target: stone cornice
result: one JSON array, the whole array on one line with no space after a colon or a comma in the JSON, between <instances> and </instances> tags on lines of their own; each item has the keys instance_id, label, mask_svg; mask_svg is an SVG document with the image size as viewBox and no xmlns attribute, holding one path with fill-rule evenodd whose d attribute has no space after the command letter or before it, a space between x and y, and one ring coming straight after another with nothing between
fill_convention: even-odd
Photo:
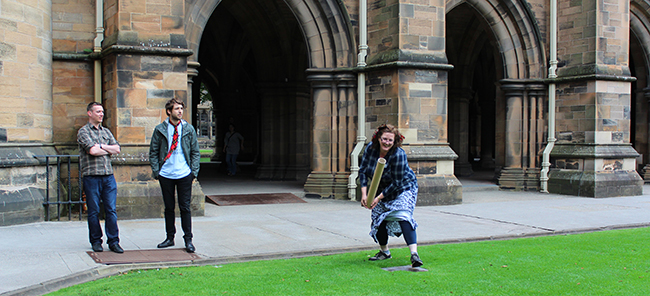
<instances>
[{"instance_id":1,"label":"stone cornice","mask_svg":"<svg viewBox=\"0 0 650 296\"><path fill-rule=\"evenodd\" d=\"M103 49L102 56L113 54L135 54L152 55L175 56L189 56L193 55L193 51L190 49L177 48L161 47L147 47L143 46L121 45L112 45L107 48Z\"/></svg>"},{"instance_id":2,"label":"stone cornice","mask_svg":"<svg viewBox=\"0 0 650 296\"><path fill-rule=\"evenodd\" d=\"M53 60L65 60L88 61L96 60L112 54L134 54L151 55L174 56L189 56L193 55L193 51L190 49L184 49L164 47L150 47L126 45L112 45L103 49L101 53L77 53L57 52L53 52L52 57ZM197 63L193 63L193 65L200 65Z\"/></svg>"},{"instance_id":3,"label":"stone cornice","mask_svg":"<svg viewBox=\"0 0 650 296\"><path fill-rule=\"evenodd\" d=\"M579 143L556 143L551 153L551 157L582 158L635 158L639 156L638 152L634 149L630 143L612 144Z\"/></svg>"},{"instance_id":4,"label":"stone cornice","mask_svg":"<svg viewBox=\"0 0 650 296\"><path fill-rule=\"evenodd\" d=\"M553 83L565 83L581 81L594 81L598 80L603 81L614 81L629 82L633 82L637 80L637 77L627 76L610 75L602 74L591 74L587 75L572 76L564 77L560 77L553 79L543 79L544 83L548 84Z\"/></svg>"},{"instance_id":5,"label":"stone cornice","mask_svg":"<svg viewBox=\"0 0 650 296\"><path fill-rule=\"evenodd\" d=\"M416 69L439 70L450 71L454 69L454 66L450 64L434 63L425 62L403 61L394 61L385 63L372 65L364 67L366 71L371 71L389 69L399 68Z\"/></svg>"},{"instance_id":6,"label":"stone cornice","mask_svg":"<svg viewBox=\"0 0 650 296\"><path fill-rule=\"evenodd\" d=\"M61 60L65 61L66 60L87 61L91 61L97 59L99 56L99 54L79 53L73 53L57 52L53 52L52 57L53 60Z\"/></svg>"},{"instance_id":7,"label":"stone cornice","mask_svg":"<svg viewBox=\"0 0 650 296\"><path fill-rule=\"evenodd\" d=\"M458 158L458 156L448 144L410 144L401 146L407 154L407 158L411 161L420 161L443 160L454 160Z\"/></svg>"},{"instance_id":8,"label":"stone cornice","mask_svg":"<svg viewBox=\"0 0 650 296\"><path fill-rule=\"evenodd\" d=\"M32 143L2 143L0 146L0 168L22 166L26 166L37 165L46 160L43 158L35 158L35 155L56 155L56 151L52 144Z\"/></svg>"}]
</instances>

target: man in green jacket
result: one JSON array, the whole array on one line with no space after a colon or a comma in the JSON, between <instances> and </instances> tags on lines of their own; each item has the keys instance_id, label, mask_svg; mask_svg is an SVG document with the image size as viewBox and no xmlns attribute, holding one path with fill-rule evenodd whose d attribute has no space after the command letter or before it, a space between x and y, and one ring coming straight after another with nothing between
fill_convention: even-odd
<instances>
[{"instance_id":1,"label":"man in green jacket","mask_svg":"<svg viewBox=\"0 0 650 296\"><path fill-rule=\"evenodd\" d=\"M172 99L167 102L165 107L168 119L156 126L151 139L149 157L154 179L159 179L165 208L164 212L166 231L166 239L156 247L161 248L174 246L174 238L176 233L174 208L175 206L174 191L177 191L181 220L181 225L184 232L185 250L190 253L195 252L195 247L192 242L191 217L191 190L193 180L198 176L200 156L199 146L196 132L194 128L182 118L185 105L182 100Z\"/></svg>"}]
</instances>

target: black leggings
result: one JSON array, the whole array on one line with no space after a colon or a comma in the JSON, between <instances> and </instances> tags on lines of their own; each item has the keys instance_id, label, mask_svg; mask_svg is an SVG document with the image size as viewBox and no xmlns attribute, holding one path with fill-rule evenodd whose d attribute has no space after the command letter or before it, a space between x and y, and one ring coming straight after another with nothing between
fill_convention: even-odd
<instances>
[{"instance_id":1,"label":"black leggings","mask_svg":"<svg viewBox=\"0 0 650 296\"><path fill-rule=\"evenodd\" d=\"M415 230L412 226L408 221L399 221L400 226L402 230L403 235L407 245L416 244L417 242L417 235ZM377 242L378 240L379 245L387 245L388 241L388 236L386 226L387 221L383 221L381 225L380 225L376 234Z\"/></svg>"}]
</instances>

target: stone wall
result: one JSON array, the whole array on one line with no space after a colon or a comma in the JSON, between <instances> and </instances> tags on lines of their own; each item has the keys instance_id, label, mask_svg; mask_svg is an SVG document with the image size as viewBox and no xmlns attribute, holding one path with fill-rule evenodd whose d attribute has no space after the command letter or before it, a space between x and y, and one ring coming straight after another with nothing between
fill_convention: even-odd
<instances>
[{"instance_id":1,"label":"stone wall","mask_svg":"<svg viewBox=\"0 0 650 296\"><path fill-rule=\"evenodd\" d=\"M57 60L53 62L53 95L52 99L53 109L53 120L52 125L55 143L76 143L77 135L77 131L84 125L88 123L87 106L90 102L94 101L93 90L93 74L92 63L81 60Z\"/></svg>"},{"instance_id":2,"label":"stone wall","mask_svg":"<svg viewBox=\"0 0 650 296\"><path fill-rule=\"evenodd\" d=\"M45 198L46 176L45 159L33 157L37 155L54 154L54 148L51 146L47 146L39 144L2 144L0 147L0 158L3 162L0 166L0 226L28 223L42 221L44 217L43 203ZM49 176L55 176L53 172Z\"/></svg>"},{"instance_id":3,"label":"stone wall","mask_svg":"<svg viewBox=\"0 0 650 296\"><path fill-rule=\"evenodd\" d=\"M163 218L164 206L161 189L158 181L152 178L151 168L148 162L135 163L132 161L125 163L117 163L113 165L116 180L118 187L116 210L118 215L118 219ZM192 193L191 206L192 216L204 216L204 204L205 196L198 181L194 180L192 187ZM175 212L179 213L178 205ZM130 147L125 147L127 151Z\"/></svg>"},{"instance_id":4,"label":"stone wall","mask_svg":"<svg viewBox=\"0 0 650 296\"><path fill-rule=\"evenodd\" d=\"M0 142L47 142L52 140L52 100L51 96L52 74L51 1L42 0L25 2L25 1L8 0L2 2L0 14L0 107Z\"/></svg>"}]
</instances>

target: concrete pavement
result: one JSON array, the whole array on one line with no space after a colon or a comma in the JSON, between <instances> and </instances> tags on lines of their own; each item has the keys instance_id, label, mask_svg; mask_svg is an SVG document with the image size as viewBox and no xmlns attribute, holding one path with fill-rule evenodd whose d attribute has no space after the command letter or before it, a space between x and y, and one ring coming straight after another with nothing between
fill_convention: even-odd
<instances>
[{"instance_id":1,"label":"concrete pavement","mask_svg":"<svg viewBox=\"0 0 650 296\"><path fill-rule=\"evenodd\" d=\"M45 222L14 226L0 227L0 295L41 295L68 286L137 268L214 264L263 259L296 257L362 250L374 250L378 247L369 236L370 213L356 202L339 200L305 198L301 184L293 182L252 181L246 178L231 178L226 181L199 177L205 194L228 194L266 192L291 192L303 198L308 203L263 205L231 206L221 207L206 203L205 217L193 217L194 243L197 249L196 254L204 258L196 262L186 262L105 266L94 262L86 253L90 249L86 221L62 222ZM490 181L460 180L464 184L463 205L417 207L414 216L419 224L418 239L420 245L582 232L619 228L650 226L650 185L644 185L644 195L639 196L599 199L536 193L500 191ZM165 237L163 219L119 220L121 245L125 250L154 249ZM389 243L395 247L404 247L403 238L390 238ZM179 234L176 246L182 246L182 239ZM176 225L180 232L180 220Z\"/></svg>"}]
</instances>

